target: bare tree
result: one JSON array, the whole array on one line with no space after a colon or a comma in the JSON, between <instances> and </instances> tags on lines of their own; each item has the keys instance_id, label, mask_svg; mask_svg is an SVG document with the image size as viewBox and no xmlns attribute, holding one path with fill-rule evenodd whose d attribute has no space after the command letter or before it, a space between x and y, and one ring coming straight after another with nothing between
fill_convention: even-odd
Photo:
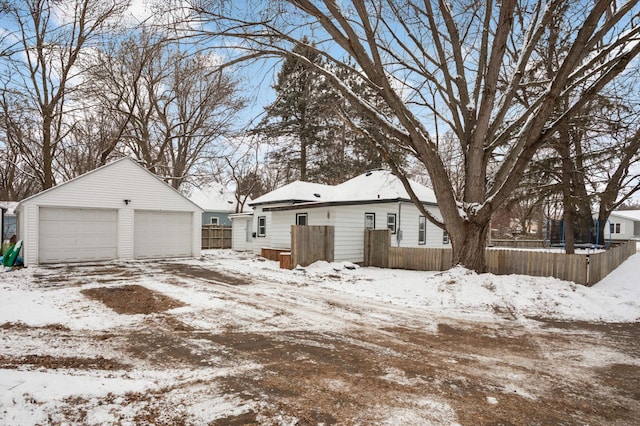
<instances>
[{"instance_id":1,"label":"bare tree","mask_svg":"<svg viewBox=\"0 0 640 426\"><path fill-rule=\"evenodd\" d=\"M72 93L80 81L81 71L77 66L82 53L99 42L115 17L125 10L127 2L123 0L111 0L99 2L87 0L77 0L66 2L51 0L22 0L18 1L8 1L3 4L6 13L3 18L7 20L7 28L14 30L11 39L18 42L13 47L10 59L2 61L4 77L11 87L21 92L24 105L32 111L32 116L37 119L37 128L30 129L34 132L25 138L16 138L16 143L21 153L34 168L35 175L43 190L55 186L56 178L55 167L61 143L73 125L67 118L68 111L73 108L70 104Z\"/></svg>"},{"instance_id":2,"label":"bare tree","mask_svg":"<svg viewBox=\"0 0 640 426\"><path fill-rule=\"evenodd\" d=\"M198 163L215 155L211 152L217 149L216 143L229 134L236 114L243 106L243 101L237 93L237 83L229 73L218 69L216 55L190 52L191 46L168 40L161 34L144 31L120 43L119 51L105 53L92 70L93 84L112 88L107 92L101 92L101 105L111 111L117 132L105 146L103 154L107 154L121 141L120 151L132 153L145 167L165 180L177 189L188 179ZM95 92L100 94L100 87L95 87Z\"/></svg>"},{"instance_id":3,"label":"bare tree","mask_svg":"<svg viewBox=\"0 0 640 426\"><path fill-rule=\"evenodd\" d=\"M597 0L589 7L580 2L557 0L538 2L510 0L478 2L465 1L359 0L338 3L331 0L270 1L265 7L252 3L251 14L244 14L225 3L192 2L210 26L206 35L213 40L223 37L226 47L234 37L238 40L234 47L244 54L234 60L262 57L295 55L290 47L299 41L300 28L312 29L316 37L314 47L329 61L347 67L354 62L353 72L358 72L385 102L391 113L383 114L355 94L327 67L317 69L358 109L358 113L372 121L395 141L407 147L425 166L429 174L447 230L451 237L454 261L477 271L485 270L484 247L491 214L506 201L516 187L534 154L591 99L625 70L640 52L637 0L622 2ZM440 129L452 130L464 156L464 190L458 197L433 134L436 122ZM557 71L548 76L538 54L549 43L547 39L551 26L563 27L562 49L557 48ZM407 185L403 170L390 159L392 168ZM560 98L568 100L557 115ZM390 147L377 143L382 153ZM530 99L526 107L521 100ZM425 211L430 220L438 222Z\"/></svg>"}]
</instances>

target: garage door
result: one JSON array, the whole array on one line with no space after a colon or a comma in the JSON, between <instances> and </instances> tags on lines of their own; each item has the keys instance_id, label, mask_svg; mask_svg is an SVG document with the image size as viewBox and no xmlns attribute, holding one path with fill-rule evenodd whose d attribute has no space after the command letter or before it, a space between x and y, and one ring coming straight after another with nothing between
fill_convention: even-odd
<instances>
[{"instance_id":1,"label":"garage door","mask_svg":"<svg viewBox=\"0 0 640 426\"><path fill-rule=\"evenodd\" d=\"M173 212L141 211L135 210L134 253L134 258L153 258L186 257L191 256L192 240L192 212Z\"/></svg>"},{"instance_id":2,"label":"garage door","mask_svg":"<svg viewBox=\"0 0 640 426\"><path fill-rule=\"evenodd\" d=\"M117 210L96 209L58 208L41 207L39 211L39 263L77 262L115 259L117 254Z\"/></svg>"}]
</instances>

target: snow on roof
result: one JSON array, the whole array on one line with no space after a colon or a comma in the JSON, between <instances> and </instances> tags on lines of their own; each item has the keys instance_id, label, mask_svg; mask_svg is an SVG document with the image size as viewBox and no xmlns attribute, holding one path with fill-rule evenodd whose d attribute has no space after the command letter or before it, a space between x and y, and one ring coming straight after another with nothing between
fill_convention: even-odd
<instances>
[{"instance_id":1,"label":"snow on roof","mask_svg":"<svg viewBox=\"0 0 640 426\"><path fill-rule=\"evenodd\" d=\"M299 181L295 181L268 193L258 198L249 204L251 205L277 203L278 202L293 201L299 202L328 201L332 193L334 187L328 185Z\"/></svg>"},{"instance_id":2,"label":"snow on roof","mask_svg":"<svg viewBox=\"0 0 640 426\"><path fill-rule=\"evenodd\" d=\"M385 170L372 170L358 176L334 187L333 197L331 201L341 202L346 201L391 200L404 199L411 199L399 178L394 175L389 171ZM434 192L430 189L414 181L409 180L411 187L418 198L423 202L436 203L436 198Z\"/></svg>"},{"instance_id":3,"label":"snow on roof","mask_svg":"<svg viewBox=\"0 0 640 426\"><path fill-rule=\"evenodd\" d=\"M635 221L640 221L640 210L624 210L620 211L615 211L611 213L611 215L632 220Z\"/></svg>"},{"instance_id":4,"label":"snow on roof","mask_svg":"<svg viewBox=\"0 0 640 426\"><path fill-rule=\"evenodd\" d=\"M211 212L231 212L235 213L236 209L237 201L233 192L227 191L221 184L213 183L201 188L194 188L189 198L193 202L201 207L203 210Z\"/></svg>"},{"instance_id":5,"label":"snow on roof","mask_svg":"<svg viewBox=\"0 0 640 426\"><path fill-rule=\"evenodd\" d=\"M335 186L296 181L273 191L258 198L251 203L252 205L291 201L302 202L333 202L366 201L409 199L410 198L401 181L388 170L372 170L347 181ZM436 197L432 190L410 179L411 186L421 202L436 203Z\"/></svg>"},{"instance_id":6,"label":"snow on roof","mask_svg":"<svg viewBox=\"0 0 640 426\"><path fill-rule=\"evenodd\" d=\"M5 201L0 201L0 207L1 207L7 210L5 214L10 215L15 214L15 208L17 207L18 203L19 202Z\"/></svg>"}]
</instances>

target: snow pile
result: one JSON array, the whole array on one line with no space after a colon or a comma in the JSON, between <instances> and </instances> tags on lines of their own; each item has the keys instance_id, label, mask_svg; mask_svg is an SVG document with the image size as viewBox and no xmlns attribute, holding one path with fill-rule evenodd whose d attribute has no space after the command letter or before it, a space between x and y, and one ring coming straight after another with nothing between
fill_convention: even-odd
<instances>
[{"instance_id":1,"label":"snow pile","mask_svg":"<svg viewBox=\"0 0 640 426\"><path fill-rule=\"evenodd\" d=\"M536 317L566 320L616 322L634 322L640 320L640 283L636 278L640 272L640 254L635 254L615 271L594 287L588 287L550 277L534 277L518 275L499 276L491 274L478 274L460 267L443 272L422 272L371 268L345 269L349 264L318 262L305 269L306 276L316 276L320 281L319 286L385 302L417 308L432 309L449 316L458 314L486 316L497 315L504 318Z\"/></svg>"}]
</instances>

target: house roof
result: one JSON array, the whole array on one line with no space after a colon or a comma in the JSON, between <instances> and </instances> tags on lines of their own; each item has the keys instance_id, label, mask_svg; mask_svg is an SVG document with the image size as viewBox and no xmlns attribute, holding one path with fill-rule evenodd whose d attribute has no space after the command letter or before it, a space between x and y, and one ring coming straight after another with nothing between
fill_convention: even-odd
<instances>
[{"instance_id":1,"label":"house roof","mask_svg":"<svg viewBox=\"0 0 640 426\"><path fill-rule=\"evenodd\" d=\"M402 200L410 200L410 196L404 187L400 179L387 170L372 170L358 176L334 187L333 192L332 201L338 202L353 201ZM434 192L430 189L412 180L409 180L410 185L419 200L426 203L436 203L436 198Z\"/></svg>"},{"instance_id":2,"label":"house roof","mask_svg":"<svg viewBox=\"0 0 640 426\"><path fill-rule=\"evenodd\" d=\"M635 221L640 221L640 210L621 210L619 211L615 211L611 213L611 215L632 220Z\"/></svg>"},{"instance_id":3,"label":"house roof","mask_svg":"<svg viewBox=\"0 0 640 426\"><path fill-rule=\"evenodd\" d=\"M189 198L193 202L201 207L204 211L211 212L218 212L235 213L237 204L238 204L234 192L227 191L221 184L216 183L212 183L201 188L194 188ZM247 210L246 204L244 209Z\"/></svg>"},{"instance_id":4,"label":"house roof","mask_svg":"<svg viewBox=\"0 0 640 426\"><path fill-rule=\"evenodd\" d=\"M2 208L6 210L5 214L10 215L14 214L16 208L18 204L18 202L6 201L0 201L0 208Z\"/></svg>"},{"instance_id":5,"label":"house roof","mask_svg":"<svg viewBox=\"0 0 640 426\"><path fill-rule=\"evenodd\" d=\"M113 161L67 181L26 198L22 200L16 205L15 210L16 212L26 202L31 201L51 192L56 191L63 187L83 178L88 175L99 173L100 171L111 167L122 162L128 162L154 178L160 183L186 200L200 210L202 210L198 205L190 200L174 188L169 185L159 177L142 166L137 162L128 156Z\"/></svg>"},{"instance_id":6,"label":"house roof","mask_svg":"<svg viewBox=\"0 0 640 426\"><path fill-rule=\"evenodd\" d=\"M334 186L297 181L277 189L254 200L250 205L285 203L292 203L297 204L301 203L316 204L361 204L367 202L383 202L405 200L410 202L410 197L399 178L386 170L372 170L340 184ZM417 196L422 202L436 204L436 197L432 190L410 179L410 185Z\"/></svg>"},{"instance_id":7,"label":"house roof","mask_svg":"<svg viewBox=\"0 0 640 426\"><path fill-rule=\"evenodd\" d=\"M331 194L333 186L301 181L295 181L261 196L249 203L251 205L282 203L289 202L294 203L320 201L320 200L327 201Z\"/></svg>"}]
</instances>

